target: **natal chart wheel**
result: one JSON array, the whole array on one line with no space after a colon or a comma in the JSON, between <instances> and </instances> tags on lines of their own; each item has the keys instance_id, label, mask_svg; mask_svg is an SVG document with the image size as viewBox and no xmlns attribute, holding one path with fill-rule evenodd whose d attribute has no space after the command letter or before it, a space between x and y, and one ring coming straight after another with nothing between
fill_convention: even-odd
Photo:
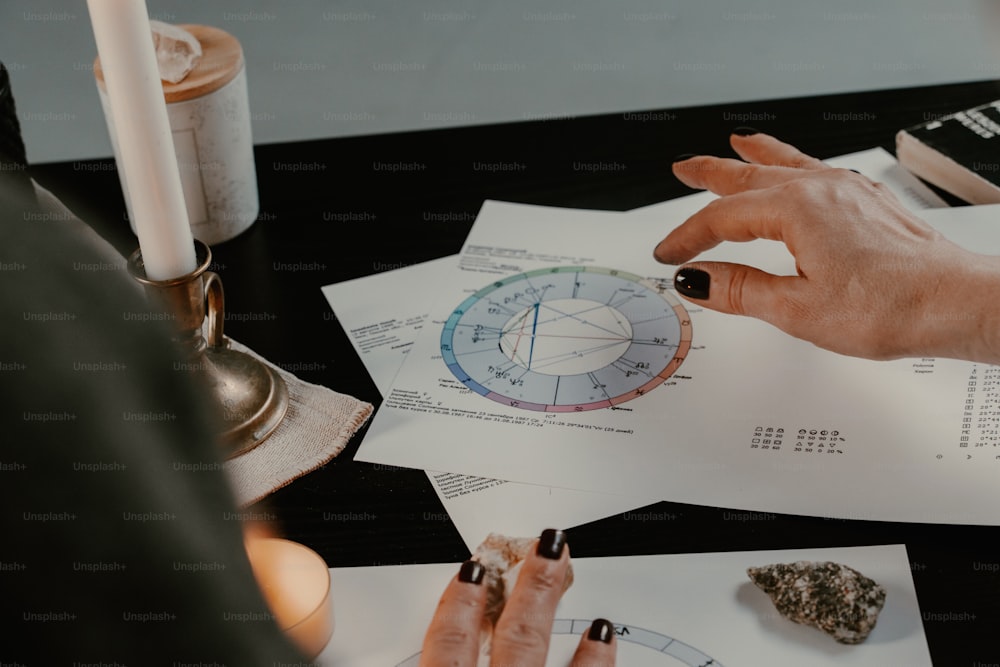
<instances>
[{"instance_id":1,"label":"natal chart wheel","mask_svg":"<svg viewBox=\"0 0 1000 667\"><path fill-rule=\"evenodd\" d=\"M609 407L637 398L661 384L677 370L690 347L692 330L689 315L664 280L645 279L627 272L591 266L560 266L518 274L492 283L467 298L451 314L443 328L441 339L442 357L454 375L470 389L497 402L522 409L551 412L577 412Z\"/></svg>"}]
</instances>

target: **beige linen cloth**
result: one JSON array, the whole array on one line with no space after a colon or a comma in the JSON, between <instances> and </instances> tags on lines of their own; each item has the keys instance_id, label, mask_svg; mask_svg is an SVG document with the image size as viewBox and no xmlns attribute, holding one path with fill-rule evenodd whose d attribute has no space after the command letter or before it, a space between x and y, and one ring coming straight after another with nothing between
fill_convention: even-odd
<instances>
[{"instance_id":1,"label":"beige linen cloth","mask_svg":"<svg viewBox=\"0 0 1000 667\"><path fill-rule=\"evenodd\" d=\"M248 452L225 462L223 466L230 480L237 504L242 507L253 504L272 492L330 461L341 452L355 432L366 422L374 410L371 404L322 386L306 382L263 358L234 339L229 338L232 348L250 354L275 369L288 386L290 400L287 413L275 431L262 443ZM124 267L126 262L115 249L74 214L55 196L36 182L35 189L39 207L53 214L53 219L80 226L80 232L96 246Z\"/></svg>"},{"instance_id":2,"label":"beige linen cloth","mask_svg":"<svg viewBox=\"0 0 1000 667\"><path fill-rule=\"evenodd\" d=\"M252 450L225 462L224 468L229 477L239 505L244 506L257 502L270 493L328 462L341 452L355 432L367 421L373 410L372 405L350 396L336 392L326 387L306 382L264 359L245 346L230 338L231 348L250 354L276 370L287 385L290 399L287 414L271 435Z\"/></svg>"}]
</instances>

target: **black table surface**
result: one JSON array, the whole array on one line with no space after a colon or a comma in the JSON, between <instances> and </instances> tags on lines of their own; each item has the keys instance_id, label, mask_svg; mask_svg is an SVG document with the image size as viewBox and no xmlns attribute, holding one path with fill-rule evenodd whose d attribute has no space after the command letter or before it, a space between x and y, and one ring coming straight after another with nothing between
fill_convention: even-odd
<instances>
[{"instance_id":1,"label":"black table surface","mask_svg":"<svg viewBox=\"0 0 1000 667\"><path fill-rule=\"evenodd\" d=\"M254 147L262 212L252 227L237 238L213 247L213 268L221 275L226 291L226 333L304 379L379 405L381 397L321 291L322 286L457 253L484 199L568 207L624 211L691 193L670 174L671 158L682 153L732 154L727 137L736 126L751 126L779 137L822 159L879 146L892 151L897 129L1000 98L1000 81L977 82L622 113L262 145ZM662 502L581 526L566 527L574 557L894 544L906 544L928 641L935 665L1000 665L1000 527L841 520L767 514ZM470 554L423 472L353 461L364 427L337 458L248 509L256 515L273 521L285 536L316 549L332 567L461 561ZM138 247L128 225L114 161L110 159L32 165L31 174L126 256Z\"/></svg>"}]
</instances>

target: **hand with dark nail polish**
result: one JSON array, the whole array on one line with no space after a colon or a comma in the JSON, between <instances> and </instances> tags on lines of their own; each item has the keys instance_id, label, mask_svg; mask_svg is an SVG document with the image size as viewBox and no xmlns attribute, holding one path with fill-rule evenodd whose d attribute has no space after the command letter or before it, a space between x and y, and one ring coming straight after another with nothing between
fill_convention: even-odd
<instances>
[{"instance_id":1,"label":"hand with dark nail polish","mask_svg":"<svg viewBox=\"0 0 1000 667\"><path fill-rule=\"evenodd\" d=\"M688 187L709 190L720 197L676 227L655 248L654 257L662 263L678 265L673 282L678 294L708 309L763 319L791 335L837 353L878 360L906 357L947 357L994 364L1000 363L1000 309L995 306L1000 289L1000 258L967 250L953 243L905 207L884 186L844 169L837 169L753 128L734 128L729 141L741 159L681 155L672 162L673 173ZM747 242L758 238L783 242L795 259L796 274L775 275L741 263L695 260L700 254L726 242Z\"/></svg>"},{"instance_id":2,"label":"hand with dark nail polish","mask_svg":"<svg viewBox=\"0 0 1000 667\"><path fill-rule=\"evenodd\" d=\"M507 589L498 573L503 569L477 549L476 558L487 558L482 562L471 560L465 561L442 595L425 637L419 665L430 667L445 664L477 665L482 656L488 654L491 665L515 665L527 667L544 667L548 652L548 642L540 643L536 639L550 636L557 606L571 580L569 551L565 532L547 528L530 547L518 565L520 569L509 597L503 599ZM609 620L597 618L580 639L570 667L615 666L617 648L615 628ZM494 548L498 553L507 549Z\"/></svg>"}]
</instances>

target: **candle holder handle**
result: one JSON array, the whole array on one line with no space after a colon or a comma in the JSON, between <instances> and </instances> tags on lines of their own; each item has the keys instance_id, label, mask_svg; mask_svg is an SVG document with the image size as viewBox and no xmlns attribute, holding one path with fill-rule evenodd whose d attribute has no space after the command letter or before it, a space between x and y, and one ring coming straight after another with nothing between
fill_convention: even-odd
<instances>
[{"instance_id":1,"label":"candle holder handle","mask_svg":"<svg viewBox=\"0 0 1000 667\"><path fill-rule=\"evenodd\" d=\"M250 451L269 437L285 417L290 402L286 383L275 370L252 355L233 349L222 331L225 316L223 283L217 273L206 270L211 262L211 251L205 243L195 240L197 268L189 274L168 280L152 280L146 277L140 249L134 252L128 262L129 273L143 285L151 305L172 315L175 327L172 338L187 359L187 366L215 397L221 410L222 427L218 435L224 457L228 459ZM207 329L207 345L202 329Z\"/></svg>"},{"instance_id":2,"label":"candle holder handle","mask_svg":"<svg viewBox=\"0 0 1000 667\"><path fill-rule=\"evenodd\" d=\"M209 347L228 347L228 343L223 333L225 309L224 304L224 292L221 279L215 272L206 271L204 275L204 289L206 305L207 331L208 338L207 343Z\"/></svg>"}]
</instances>

